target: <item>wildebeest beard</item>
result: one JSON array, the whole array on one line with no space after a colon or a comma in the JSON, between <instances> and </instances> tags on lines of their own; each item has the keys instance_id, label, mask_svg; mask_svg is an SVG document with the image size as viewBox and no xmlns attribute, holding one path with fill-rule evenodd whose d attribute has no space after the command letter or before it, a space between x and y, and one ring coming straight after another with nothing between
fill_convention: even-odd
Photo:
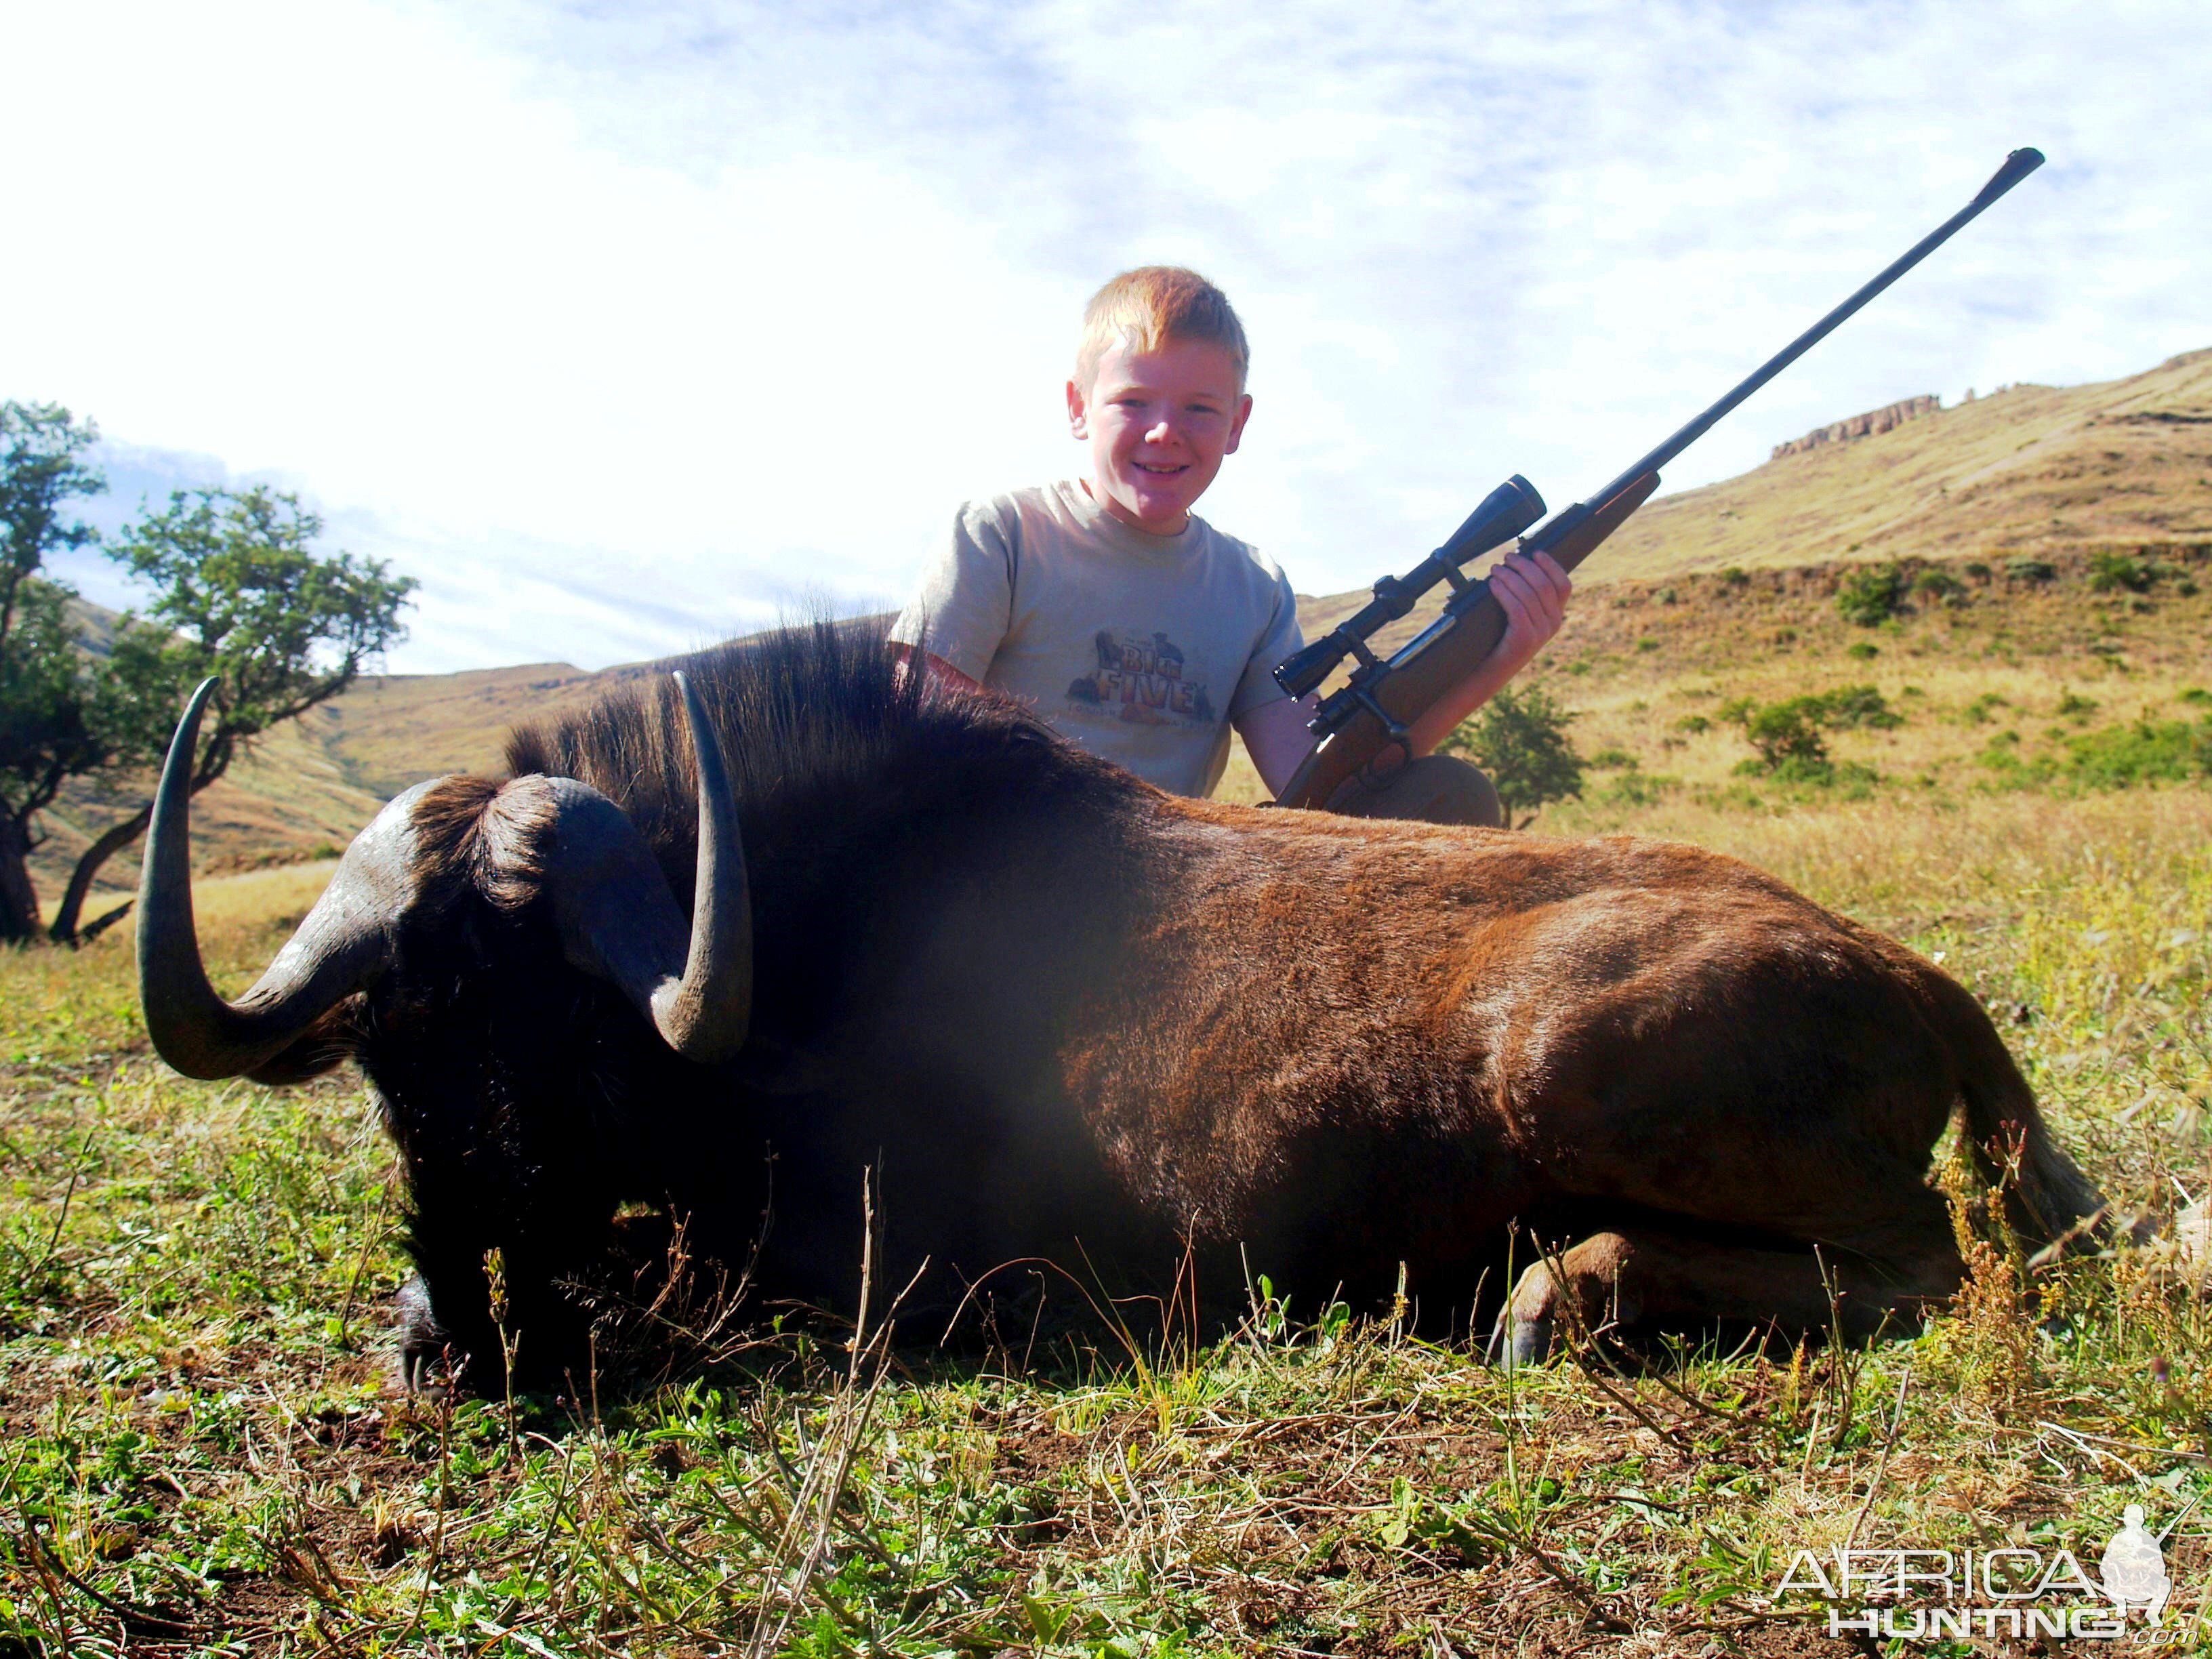
<instances>
[{"instance_id":1,"label":"wildebeest beard","mask_svg":"<svg viewBox=\"0 0 2212 1659\"><path fill-rule=\"evenodd\" d=\"M1955 1104L1988 1168L2018 1148L2012 1215L2029 1237L2054 1237L2099 1201L2050 1138L2004 1047L1975 1000L1930 964L1742 864L1687 847L1624 838L1571 842L1179 800L1080 750L1001 697L927 683L873 635L820 625L688 659L702 736L665 677L641 678L592 708L517 730L504 783L454 777L402 799L408 890L354 988L255 1073L281 1081L354 1055L375 1086L405 1169L417 1282L404 1296L402 1346L411 1380L443 1352L485 1384L500 1369L484 1261L498 1251L520 1367L544 1377L582 1364L584 1311L562 1287L605 1265L625 1204L684 1218L694 1254L755 1263L756 1294L850 1309L857 1287L862 1171L877 1170L880 1286L930 1264L907 1313L923 1328L1000 1264L1047 1257L1099 1291L1167 1287L1189 1249L1203 1297L1241 1304L1248 1265L1311 1308L1333 1293L1371 1308L1405 1285L1431 1320L1463 1319L1518 1221L1568 1248L1525 1275L1504 1313L1510 1352L1542 1353L1556 1319L1661 1325L1723 1319L1821 1329L1835 1317L1865 1335L1950 1293L1961 1271L1944 1202L1923 1177ZM691 909L699 853L697 740L725 754L750 883L750 999L727 1053L688 1060L600 943L580 948L562 897L579 878L557 811L604 796L647 848L669 915Z\"/></svg>"}]
</instances>

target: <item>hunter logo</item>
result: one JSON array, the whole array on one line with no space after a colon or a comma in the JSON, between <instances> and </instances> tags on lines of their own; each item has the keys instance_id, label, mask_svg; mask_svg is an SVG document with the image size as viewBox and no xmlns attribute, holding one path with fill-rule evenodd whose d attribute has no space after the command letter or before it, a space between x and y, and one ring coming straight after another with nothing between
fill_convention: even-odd
<instances>
[{"instance_id":1,"label":"hunter logo","mask_svg":"<svg viewBox=\"0 0 2212 1659\"><path fill-rule=\"evenodd\" d=\"M1792 1557L1777 1587L1777 1595L1812 1592L1831 1604L1825 1611L1827 1635L1928 1641L1981 1638L2110 1640L2159 1631L2161 1644L2181 1632L2160 1629L2172 1584L2165 1565L2162 1538L2145 1528L2143 1509L2132 1504L2099 1559L2099 1574L2093 1579L2072 1551L2008 1547L1981 1550L1838 1548L1824 1555L1801 1549Z\"/></svg>"},{"instance_id":2,"label":"hunter logo","mask_svg":"<svg viewBox=\"0 0 2212 1659\"><path fill-rule=\"evenodd\" d=\"M2166 1572L2160 1543L2142 1524L2144 1513L2140 1505L2130 1504L2125 1509L2124 1527L2109 1542L2102 1556L2100 1578L2108 1598L2119 1610L2142 1608L2151 1626L2158 1626L2172 1585Z\"/></svg>"}]
</instances>

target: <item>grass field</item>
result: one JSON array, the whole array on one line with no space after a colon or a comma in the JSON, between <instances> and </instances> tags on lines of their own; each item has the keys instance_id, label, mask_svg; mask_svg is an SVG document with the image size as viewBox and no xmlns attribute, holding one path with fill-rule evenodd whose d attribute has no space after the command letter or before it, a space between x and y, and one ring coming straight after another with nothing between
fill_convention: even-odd
<instances>
[{"instance_id":1,"label":"grass field","mask_svg":"<svg viewBox=\"0 0 2212 1659\"><path fill-rule=\"evenodd\" d=\"M0 969L0 1653L556 1654L1844 1654L1885 1644L1828 1635L1815 1598L1777 1587L1800 1548L2072 1549L2089 1575L2130 1503L2160 1530L2173 1592L2160 1645L2211 1652L2212 1413L2206 1307L2166 1245L2030 1268L1954 1180L1978 1272L1959 1306L1923 1334L1865 1351L1580 1352L1514 1376L1394 1327L1386 1310L1280 1304L1255 1291L1251 1318L1225 1337L1157 1323L960 1356L846 1345L826 1328L725 1324L681 1309L677 1375L558 1398L438 1404L393 1394L381 1336L401 1264L389 1156L353 1076L287 1091L177 1079L144 1046L125 927L81 952L26 951ZM2046 576L1954 567L1871 628L1843 617L1838 567L1613 585L1588 592L1536 678L1578 713L1575 738L1594 764L1583 799L1546 809L1537 833L1633 829L1737 853L1938 958L1996 1011L2063 1139L2117 1201L2166 1216L2212 1184L2212 793L2203 690L2212 678L2212 606L2201 549L2159 550L2141 586L2098 581L2094 549L2063 556ZM217 981L235 994L274 952L329 875L326 861L218 878L201 886L203 933ZM1752 714L1798 697L1824 698L1823 763L1766 768L1746 737ZM2008 1651L1981 1635L1895 1651Z\"/></svg>"}]
</instances>

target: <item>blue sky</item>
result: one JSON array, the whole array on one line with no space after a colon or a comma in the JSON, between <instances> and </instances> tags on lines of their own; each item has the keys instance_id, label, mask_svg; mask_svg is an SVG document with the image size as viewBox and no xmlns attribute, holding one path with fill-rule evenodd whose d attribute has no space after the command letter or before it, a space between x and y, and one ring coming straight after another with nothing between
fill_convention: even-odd
<instances>
[{"instance_id":1,"label":"blue sky","mask_svg":"<svg viewBox=\"0 0 2212 1659\"><path fill-rule=\"evenodd\" d=\"M1176 9L1155 18L1084 0L1026 5L593 5L198 0L192 6L83 3L0 10L0 93L40 159L10 179L18 251L0 265L0 395L66 402L112 440L113 518L168 482L270 477L322 509L334 544L386 558L424 583L401 671L562 659L589 667L688 647L809 603L892 603L962 498L1073 471L1060 394L1081 302L1106 274L1147 260L1192 263L1229 289L1254 336L1254 423L1202 511L1278 556L1304 592L1341 591L1416 559L1506 473L1524 471L1559 505L1610 477L1971 195L2012 147L2036 143L2051 165L1677 463L1670 489L1736 473L1808 427L1917 392L2112 378L2212 342L2204 274L2212 219L2202 67L2212 59L2212 9L2193 4L1309 5ZM64 573L110 604L129 596L97 558Z\"/></svg>"}]
</instances>

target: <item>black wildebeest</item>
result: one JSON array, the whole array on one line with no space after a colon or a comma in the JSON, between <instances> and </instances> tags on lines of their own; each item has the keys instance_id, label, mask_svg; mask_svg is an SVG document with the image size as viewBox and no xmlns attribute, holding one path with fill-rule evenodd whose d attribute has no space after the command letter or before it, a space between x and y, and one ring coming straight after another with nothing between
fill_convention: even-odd
<instances>
[{"instance_id":1,"label":"black wildebeest","mask_svg":"<svg viewBox=\"0 0 2212 1659\"><path fill-rule=\"evenodd\" d=\"M1930 963L1741 863L1687 846L1620 837L1565 841L1176 799L1069 744L999 697L923 685L879 642L823 626L694 658L684 685L656 679L512 735L507 781L448 776L401 794L354 843L326 893L247 997L227 1005L202 974L189 897L184 772L198 707L183 721L153 826L139 929L145 1012L159 1052L185 1073L287 1081L355 1057L374 1086L406 1168L416 1266L401 1328L410 1379L441 1348L498 1367L483 1261L498 1247L524 1359L552 1364L574 1331L556 1282L605 1255L617 1207L641 1200L689 1217L697 1244L735 1256L775 1194L759 1282L777 1294L850 1300L860 1170L880 1159L891 1279L922 1258L971 1276L1020 1256L1154 1264L1191 1241L1234 1250L1302 1292L1380 1298L1405 1264L1416 1296L1462 1309L1516 1218L1580 1241L1527 1272L1500 1316L1514 1353L1541 1352L1562 1302L1629 1326L1730 1319L1825 1328L1833 1286L1858 1334L1948 1296L1962 1273L1943 1198L1925 1182L1932 1148L1956 1109L1985 1168L2012 1161L2014 1223L2048 1240L2099 1208L2099 1197L2052 1140L2005 1046L1973 998Z\"/></svg>"}]
</instances>

